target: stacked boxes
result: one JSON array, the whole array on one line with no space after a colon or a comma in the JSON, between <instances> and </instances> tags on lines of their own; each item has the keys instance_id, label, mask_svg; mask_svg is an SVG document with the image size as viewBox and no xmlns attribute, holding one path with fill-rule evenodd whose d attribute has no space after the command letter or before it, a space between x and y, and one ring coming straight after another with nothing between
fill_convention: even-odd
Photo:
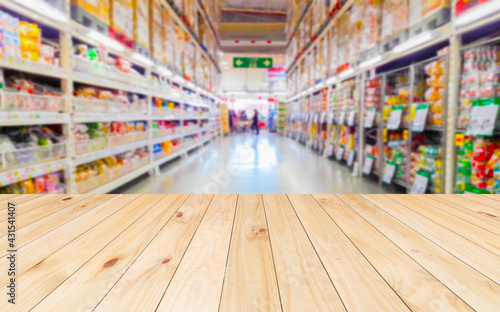
<instances>
[{"instance_id":1,"label":"stacked boxes","mask_svg":"<svg viewBox=\"0 0 500 312\"><path fill-rule=\"evenodd\" d=\"M147 48L151 47L150 46L149 37L149 0L133 0L133 21L134 19L133 28L133 36L136 41L143 46Z\"/></svg>"},{"instance_id":2,"label":"stacked boxes","mask_svg":"<svg viewBox=\"0 0 500 312\"><path fill-rule=\"evenodd\" d=\"M134 29L134 25L133 21L134 19L133 0L111 0L111 14L110 25L113 30L122 34L129 38L133 38Z\"/></svg>"},{"instance_id":3,"label":"stacked boxes","mask_svg":"<svg viewBox=\"0 0 500 312\"><path fill-rule=\"evenodd\" d=\"M150 0L150 19L149 17L150 24L150 39L151 51L154 56L159 59L163 59L165 52L163 42L164 28L162 24L162 8L160 0Z\"/></svg>"},{"instance_id":4,"label":"stacked boxes","mask_svg":"<svg viewBox=\"0 0 500 312\"><path fill-rule=\"evenodd\" d=\"M20 36L20 40L21 56L26 59L34 61L38 61L40 57L41 41L41 30L37 24L29 23L22 20L19 24Z\"/></svg>"},{"instance_id":5,"label":"stacked boxes","mask_svg":"<svg viewBox=\"0 0 500 312\"><path fill-rule=\"evenodd\" d=\"M176 33L175 29L174 22L167 9L163 7L161 11L163 32L162 33L162 40L163 60L173 66L180 63L176 63L176 50L175 46L176 38Z\"/></svg>"},{"instance_id":6,"label":"stacked boxes","mask_svg":"<svg viewBox=\"0 0 500 312\"><path fill-rule=\"evenodd\" d=\"M99 20L107 25L111 24L110 23L110 16L111 0L71 0L71 5L79 8L89 13Z\"/></svg>"},{"instance_id":7,"label":"stacked boxes","mask_svg":"<svg viewBox=\"0 0 500 312\"><path fill-rule=\"evenodd\" d=\"M409 5L408 0L385 0L382 7L382 13L383 17L382 26L382 39L386 39L390 37L395 34L397 34L404 30L408 28L409 18Z\"/></svg>"},{"instance_id":8,"label":"stacked boxes","mask_svg":"<svg viewBox=\"0 0 500 312\"><path fill-rule=\"evenodd\" d=\"M0 58L4 58L19 57L21 49L20 48L20 40L19 19L16 18L4 12L0 11Z\"/></svg>"}]
</instances>

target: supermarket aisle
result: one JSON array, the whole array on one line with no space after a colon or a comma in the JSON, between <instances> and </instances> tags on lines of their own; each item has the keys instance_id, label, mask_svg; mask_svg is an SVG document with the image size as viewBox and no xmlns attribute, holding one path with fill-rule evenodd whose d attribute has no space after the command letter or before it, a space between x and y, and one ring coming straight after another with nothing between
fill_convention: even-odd
<instances>
[{"instance_id":1,"label":"supermarket aisle","mask_svg":"<svg viewBox=\"0 0 500 312\"><path fill-rule=\"evenodd\" d=\"M250 194L261 193L387 193L388 189L366 179L351 176L350 170L345 166L324 158L308 148L294 141L275 134L269 134L264 132L258 137L247 134L239 134L219 139L192 153L187 158L173 161L162 168L162 176L146 177L133 181L127 185L115 191L115 193L242 193Z\"/></svg>"}]
</instances>

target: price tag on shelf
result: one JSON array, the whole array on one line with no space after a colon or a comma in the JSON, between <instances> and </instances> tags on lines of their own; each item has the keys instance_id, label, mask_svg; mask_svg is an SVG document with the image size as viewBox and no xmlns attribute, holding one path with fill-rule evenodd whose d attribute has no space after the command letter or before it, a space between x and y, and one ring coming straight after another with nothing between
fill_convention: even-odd
<instances>
[{"instance_id":1,"label":"price tag on shelf","mask_svg":"<svg viewBox=\"0 0 500 312\"><path fill-rule=\"evenodd\" d=\"M336 156L337 160L342 160L345 148L344 146L340 146L338 150L337 151Z\"/></svg>"},{"instance_id":2,"label":"price tag on shelf","mask_svg":"<svg viewBox=\"0 0 500 312\"><path fill-rule=\"evenodd\" d=\"M395 130L399 129L401 122L403 110L404 106L395 106L390 114L388 123L387 128L391 130Z\"/></svg>"},{"instance_id":3,"label":"price tag on shelf","mask_svg":"<svg viewBox=\"0 0 500 312\"><path fill-rule=\"evenodd\" d=\"M371 173L373 166L374 160L374 156L370 155L367 155L365 158L363 165L362 173L366 174L367 175L371 174Z\"/></svg>"},{"instance_id":4,"label":"price tag on shelf","mask_svg":"<svg viewBox=\"0 0 500 312\"><path fill-rule=\"evenodd\" d=\"M365 118L364 127L367 128L371 128L373 127L376 115L376 109L374 108L370 108L367 113L366 117Z\"/></svg>"},{"instance_id":5,"label":"price tag on shelf","mask_svg":"<svg viewBox=\"0 0 500 312\"><path fill-rule=\"evenodd\" d=\"M347 164L350 167L352 167L353 164L355 159L355 150L351 149L349 153Z\"/></svg>"},{"instance_id":6,"label":"price tag on shelf","mask_svg":"<svg viewBox=\"0 0 500 312\"><path fill-rule=\"evenodd\" d=\"M429 181L430 175L425 172L418 172L416 175L415 179L410 191L410 194L425 194L426 192Z\"/></svg>"},{"instance_id":7,"label":"price tag on shelf","mask_svg":"<svg viewBox=\"0 0 500 312\"><path fill-rule=\"evenodd\" d=\"M329 113L328 120L328 124L334 124L335 122L335 114L333 111Z\"/></svg>"},{"instance_id":8,"label":"price tag on shelf","mask_svg":"<svg viewBox=\"0 0 500 312\"><path fill-rule=\"evenodd\" d=\"M412 124L412 130L416 132L423 132L425 128L425 126L427 122L427 117L429 109L429 105L427 104L423 104L418 106L417 105L416 110L415 117Z\"/></svg>"},{"instance_id":9,"label":"price tag on shelf","mask_svg":"<svg viewBox=\"0 0 500 312\"><path fill-rule=\"evenodd\" d=\"M339 119L339 123L340 125L344 125L345 121L345 117L346 113L344 109L340 114Z\"/></svg>"},{"instance_id":10,"label":"price tag on shelf","mask_svg":"<svg viewBox=\"0 0 500 312\"><path fill-rule=\"evenodd\" d=\"M387 184L391 184L393 178L396 170L396 164L391 162L386 162L384 170L383 179L382 181Z\"/></svg>"},{"instance_id":11,"label":"price tag on shelf","mask_svg":"<svg viewBox=\"0 0 500 312\"><path fill-rule=\"evenodd\" d=\"M470 115L470 120L466 134L472 136L492 136L494 132L495 127L500 105L496 104L490 100L484 100L482 101L477 101L473 106Z\"/></svg>"},{"instance_id":12,"label":"price tag on shelf","mask_svg":"<svg viewBox=\"0 0 500 312\"><path fill-rule=\"evenodd\" d=\"M348 120L348 124L349 126L353 126L355 125L356 117L356 112L355 110L351 110L349 113Z\"/></svg>"}]
</instances>

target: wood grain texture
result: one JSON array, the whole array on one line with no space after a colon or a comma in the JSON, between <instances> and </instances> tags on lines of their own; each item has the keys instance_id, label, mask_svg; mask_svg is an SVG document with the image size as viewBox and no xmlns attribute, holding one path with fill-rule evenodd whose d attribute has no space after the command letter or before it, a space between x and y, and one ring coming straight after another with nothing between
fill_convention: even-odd
<instances>
[{"instance_id":1,"label":"wood grain texture","mask_svg":"<svg viewBox=\"0 0 500 312\"><path fill-rule=\"evenodd\" d=\"M461 260L470 265L498 284L500 284L500 270L497 269L500 262L500 257L493 253L484 249L471 241L466 239L458 234L436 223L431 222L430 220L408 208L406 205L411 205L411 201L407 200L402 204L390 198L399 198L397 195L386 195L392 202L386 202L381 208L406 225L440 246ZM377 197L375 194L372 198Z\"/></svg>"},{"instance_id":2,"label":"wood grain texture","mask_svg":"<svg viewBox=\"0 0 500 312\"><path fill-rule=\"evenodd\" d=\"M496 311L500 303L500 286L480 273L474 268L463 262L426 237L405 225L380 208L395 204L393 201L383 195L363 195L364 199L359 201L357 197L350 195L339 195L343 200L347 201L348 205L376 228L439 280L447 287L474 309L478 311ZM439 309L441 302L435 301L428 304Z\"/></svg>"},{"instance_id":3,"label":"wood grain texture","mask_svg":"<svg viewBox=\"0 0 500 312\"><path fill-rule=\"evenodd\" d=\"M470 199L462 195L430 195L440 200L451 204L454 206L463 207L482 215L490 218L493 220L500 221L500 212L496 206L486 205L482 204L475 200ZM477 197L481 198L482 196Z\"/></svg>"},{"instance_id":4,"label":"wood grain texture","mask_svg":"<svg viewBox=\"0 0 500 312\"><path fill-rule=\"evenodd\" d=\"M308 237L286 195L264 195L264 204L275 265L283 311L346 311L340 298Z\"/></svg>"},{"instance_id":5,"label":"wood grain texture","mask_svg":"<svg viewBox=\"0 0 500 312\"><path fill-rule=\"evenodd\" d=\"M264 312L281 311L281 307L277 285L266 219L261 195L239 195L231 242L227 268L219 311L247 311Z\"/></svg>"},{"instance_id":6,"label":"wood grain texture","mask_svg":"<svg viewBox=\"0 0 500 312\"><path fill-rule=\"evenodd\" d=\"M59 203L58 201L54 201L54 208L50 207L44 211L54 212L44 218L40 219L42 209L34 209L24 214L16 220L17 230L17 248L19 248L43 235L57 227L105 202L114 198L114 196L106 195L96 195L94 196L89 196L78 202L71 201ZM3 225L4 222L0 222L0 234L5 236L0 236L0 256L4 257L7 253L7 224Z\"/></svg>"},{"instance_id":7,"label":"wood grain texture","mask_svg":"<svg viewBox=\"0 0 500 312\"><path fill-rule=\"evenodd\" d=\"M17 304L13 305L5 301L0 301L0 311L28 311L49 294L74 273L78 269L98 253L103 248L144 214L156 203L162 198L154 195L141 195L138 199L120 209L118 212L69 244L65 246L42 261L17 277L18 285L18 292L23 295L20 297ZM6 293L6 287L2 287L1 291ZM27 284L28 280L33 282Z\"/></svg>"},{"instance_id":8,"label":"wood grain texture","mask_svg":"<svg viewBox=\"0 0 500 312\"><path fill-rule=\"evenodd\" d=\"M230 241L236 207L237 195L215 195L187 251L163 297L156 311L181 311L186 312L217 311L219 306L225 272Z\"/></svg>"},{"instance_id":9,"label":"wood grain texture","mask_svg":"<svg viewBox=\"0 0 500 312\"><path fill-rule=\"evenodd\" d=\"M73 241L78 237L85 233L96 225L107 220L107 218L123 208L128 204L134 202L140 195L119 195L112 200L100 205L90 214L85 214L78 218L70 221L48 232L37 239L30 242L19 248L18 251L23 257L23 261L19 262L17 268L17 274L20 275L34 266L40 263L49 256ZM0 275L0 286L6 286L8 279L8 275ZM5 256L0 259L0 267L7 267L9 259Z\"/></svg>"},{"instance_id":10,"label":"wood grain texture","mask_svg":"<svg viewBox=\"0 0 500 312\"><path fill-rule=\"evenodd\" d=\"M374 307L383 311L409 311L409 309L393 290L332 220L311 195L288 195L290 201L307 233L347 310L348 311L367 311Z\"/></svg>"},{"instance_id":11,"label":"wood grain texture","mask_svg":"<svg viewBox=\"0 0 500 312\"><path fill-rule=\"evenodd\" d=\"M17 216L34 209L38 208L43 205L66 197L66 195L38 195L31 194L27 195L23 195L15 198L17 199L10 201L16 203L16 212ZM0 221L7 220L8 216L7 215L7 203L3 204L5 205L0 206Z\"/></svg>"},{"instance_id":12,"label":"wood grain texture","mask_svg":"<svg viewBox=\"0 0 500 312\"><path fill-rule=\"evenodd\" d=\"M106 296L99 304L94 311L155 311L190 243L214 195L192 195L189 199L184 203L153 241L130 267Z\"/></svg>"},{"instance_id":13,"label":"wood grain texture","mask_svg":"<svg viewBox=\"0 0 500 312\"><path fill-rule=\"evenodd\" d=\"M432 205L432 206L445 212L452 216L455 216L493 233L500 236L500 225L494 220L490 217L480 214L466 208L454 205L442 200L439 198L423 195L410 195L419 200Z\"/></svg>"},{"instance_id":14,"label":"wood grain texture","mask_svg":"<svg viewBox=\"0 0 500 312\"><path fill-rule=\"evenodd\" d=\"M404 205L420 215L429 219L430 224L434 223L438 224L452 232L457 234L493 253L499 256L500 254L500 237L488 231L462 219L452 215L450 215L436 208L430 203L416 199L413 197L398 195L390 195L389 197Z\"/></svg>"},{"instance_id":15,"label":"wood grain texture","mask_svg":"<svg viewBox=\"0 0 500 312\"><path fill-rule=\"evenodd\" d=\"M470 307L403 251L347 205L338 197L334 195L314 195L314 197L337 225L387 283L412 311L431 311L435 309L429 303L438 302L443 311L474 311ZM376 288L371 290L376 295L382 295Z\"/></svg>"},{"instance_id":16,"label":"wood grain texture","mask_svg":"<svg viewBox=\"0 0 500 312\"><path fill-rule=\"evenodd\" d=\"M168 195L158 202L103 249L73 274L31 311L90 311L96 306L122 276L129 267L150 243L184 201L187 199L188 195Z\"/></svg>"}]
</instances>

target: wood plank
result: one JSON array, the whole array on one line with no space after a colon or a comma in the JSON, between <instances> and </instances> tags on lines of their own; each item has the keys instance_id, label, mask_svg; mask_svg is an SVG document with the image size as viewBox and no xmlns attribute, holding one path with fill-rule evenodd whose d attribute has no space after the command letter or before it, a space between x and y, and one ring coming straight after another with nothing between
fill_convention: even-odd
<instances>
[{"instance_id":1,"label":"wood plank","mask_svg":"<svg viewBox=\"0 0 500 312\"><path fill-rule=\"evenodd\" d=\"M464 194L460 196L466 198L469 200L476 202L478 205L491 207L497 211L497 213L500 213L500 206L499 201L491 197L485 196L481 196L470 194ZM500 195L495 195L497 199L500 197Z\"/></svg>"},{"instance_id":2,"label":"wood plank","mask_svg":"<svg viewBox=\"0 0 500 312\"><path fill-rule=\"evenodd\" d=\"M120 195L115 197L113 201L101 204L91 213L87 213L64 224L22 247L18 248L18 252L23 255L23 261L18 262L17 273L19 275L36 265L46 258L95 226L99 224L118 211L122 209L125 205L138 199L139 195ZM0 275L0 286L6 286L8 279L8 275ZM9 259L5 256L0 259L0 267L7 267Z\"/></svg>"},{"instance_id":3,"label":"wood plank","mask_svg":"<svg viewBox=\"0 0 500 312\"><path fill-rule=\"evenodd\" d=\"M16 197L21 196L17 194L1 194L0 197L0 207L1 207L10 200L15 200Z\"/></svg>"},{"instance_id":4,"label":"wood plank","mask_svg":"<svg viewBox=\"0 0 500 312\"><path fill-rule=\"evenodd\" d=\"M19 295L17 303L13 305L9 303L5 300L0 302L0 311L28 311L69 277L78 269L98 253L104 247L111 242L121 233L125 230L142 216L149 211L152 206L160 200L164 196L152 195L142 195L138 199L127 205L115 214L69 244L65 246L39 263L17 277L17 291ZM2 292L6 293L6 287L2 287Z\"/></svg>"},{"instance_id":5,"label":"wood plank","mask_svg":"<svg viewBox=\"0 0 500 312\"><path fill-rule=\"evenodd\" d=\"M474 311L469 306L447 288L438 280L428 272L373 226L354 211L339 198L333 195L312 195L314 197L336 224L331 228L339 227L342 231L404 302L413 311L430 311L429 302L440 302L440 308L444 311ZM378 293L378 289L373 289L376 293Z\"/></svg>"},{"instance_id":6,"label":"wood plank","mask_svg":"<svg viewBox=\"0 0 500 312\"><path fill-rule=\"evenodd\" d=\"M152 241L186 199L189 195L174 195L165 197L157 203L97 254L46 297L31 311L90 311L95 307L122 276L129 267ZM40 286L44 287L43 282Z\"/></svg>"},{"instance_id":7,"label":"wood plank","mask_svg":"<svg viewBox=\"0 0 500 312\"><path fill-rule=\"evenodd\" d=\"M69 201L67 205L70 205L68 207L64 207L64 205L56 205L64 208L40 220L30 223L26 226L24 217L38 211L38 209L36 209L26 213L17 220L16 224L18 229L17 232L16 245L18 249L63 224L72 219L81 215L107 201L113 199L114 196L106 195L96 195L88 197L78 202ZM0 229L0 233L4 234L4 236L0 237L0 257L6 256L8 248L7 234L7 225L6 225Z\"/></svg>"},{"instance_id":8,"label":"wood plank","mask_svg":"<svg viewBox=\"0 0 500 312\"><path fill-rule=\"evenodd\" d=\"M10 201L17 205L16 209L17 211L17 215L21 214L32 209L38 208L40 205L62 198L67 195L52 195L30 194L25 195L21 195ZM7 202L0 206L0 221L7 220Z\"/></svg>"},{"instance_id":9,"label":"wood plank","mask_svg":"<svg viewBox=\"0 0 500 312\"><path fill-rule=\"evenodd\" d=\"M469 199L461 195L430 195L443 202L450 203L456 206L463 207L480 214L488 217L494 220L500 221L500 212L494 207L483 205L478 203L474 200Z\"/></svg>"},{"instance_id":10,"label":"wood plank","mask_svg":"<svg viewBox=\"0 0 500 312\"><path fill-rule=\"evenodd\" d=\"M286 195L264 195L263 198L276 272L283 311L346 311L344 306L333 284L292 207Z\"/></svg>"},{"instance_id":11,"label":"wood plank","mask_svg":"<svg viewBox=\"0 0 500 312\"><path fill-rule=\"evenodd\" d=\"M74 195L74 198L70 200L63 200L63 198L59 198L56 200L46 204L42 205L35 209L32 209L22 214L16 215L16 226L17 230L18 230L28 225L52 214L56 212L64 209L72 205L80 202L82 200L87 199L92 195ZM0 236L3 236L7 234L7 220L3 220L5 221L0 221Z\"/></svg>"},{"instance_id":12,"label":"wood plank","mask_svg":"<svg viewBox=\"0 0 500 312\"><path fill-rule=\"evenodd\" d=\"M392 205L396 203L384 196L370 195L363 195L363 200L353 195L339 195L348 205L370 223L395 244L464 301L477 311L496 311L500 303L500 286L445 250L439 245L405 225L383 210L381 206ZM440 302L428 303L433 307L439 307Z\"/></svg>"},{"instance_id":13,"label":"wood plank","mask_svg":"<svg viewBox=\"0 0 500 312\"><path fill-rule=\"evenodd\" d=\"M500 256L500 238L496 235L486 230L457 217L446 213L438 209L431 203L427 203L423 200L405 195L388 195L388 197L400 203L416 213L430 220L430 223L436 223L456 234L470 241L499 256Z\"/></svg>"},{"instance_id":14,"label":"wood plank","mask_svg":"<svg viewBox=\"0 0 500 312\"><path fill-rule=\"evenodd\" d=\"M265 214L261 195L240 195L238 200L225 279L219 311L225 311L229 312L249 310L256 311L281 311L281 306L274 267Z\"/></svg>"},{"instance_id":15,"label":"wood plank","mask_svg":"<svg viewBox=\"0 0 500 312\"><path fill-rule=\"evenodd\" d=\"M309 195L288 195L294 209L318 254L342 301L348 311L368 311L376 307L382 311L410 311L403 301L377 272L366 259L332 220L319 204Z\"/></svg>"},{"instance_id":16,"label":"wood plank","mask_svg":"<svg viewBox=\"0 0 500 312\"><path fill-rule=\"evenodd\" d=\"M190 243L214 195L192 195L180 208L152 242L131 266L99 304L94 311L155 311Z\"/></svg>"},{"instance_id":17,"label":"wood plank","mask_svg":"<svg viewBox=\"0 0 500 312\"><path fill-rule=\"evenodd\" d=\"M434 207L446 212L451 215L458 217L464 220L491 232L497 235L500 235L500 227L497 222L489 217L477 213L466 208L450 204L445 201L442 201L437 198L425 195L411 195L418 199L422 200L427 203L432 204Z\"/></svg>"},{"instance_id":18,"label":"wood plank","mask_svg":"<svg viewBox=\"0 0 500 312\"><path fill-rule=\"evenodd\" d=\"M220 301L232 229L236 207L237 195L215 195L196 233L168 287L156 311L191 311L195 312L204 311L217 311Z\"/></svg>"},{"instance_id":19,"label":"wood plank","mask_svg":"<svg viewBox=\"0 0 500 312\"><path fill-rule=\"evenodd\" d=\"M490 251L486 250L454 232L435 223L431 222L426 218L410 209L404 205L392 199L392 195L374 196L370 196L370 200L376 201L380 204L379 200L385 198L390 199L379 206L388 213L412 229L439 245L444 249L485 275L495 282L500 284L500 270L497 269L500 262L500 257Z\"/></svg>"},{"instance_id":20,"label":"wood plank","mask_svg":"<svg viewBox=\"0 0 500 312\"><path fill-rule=\"evenodd\" d=\"M481 196L491 199L495 200L500 202L500 194L483 194L485 195L481 195Z\"/></svg>"}]
</instances>

